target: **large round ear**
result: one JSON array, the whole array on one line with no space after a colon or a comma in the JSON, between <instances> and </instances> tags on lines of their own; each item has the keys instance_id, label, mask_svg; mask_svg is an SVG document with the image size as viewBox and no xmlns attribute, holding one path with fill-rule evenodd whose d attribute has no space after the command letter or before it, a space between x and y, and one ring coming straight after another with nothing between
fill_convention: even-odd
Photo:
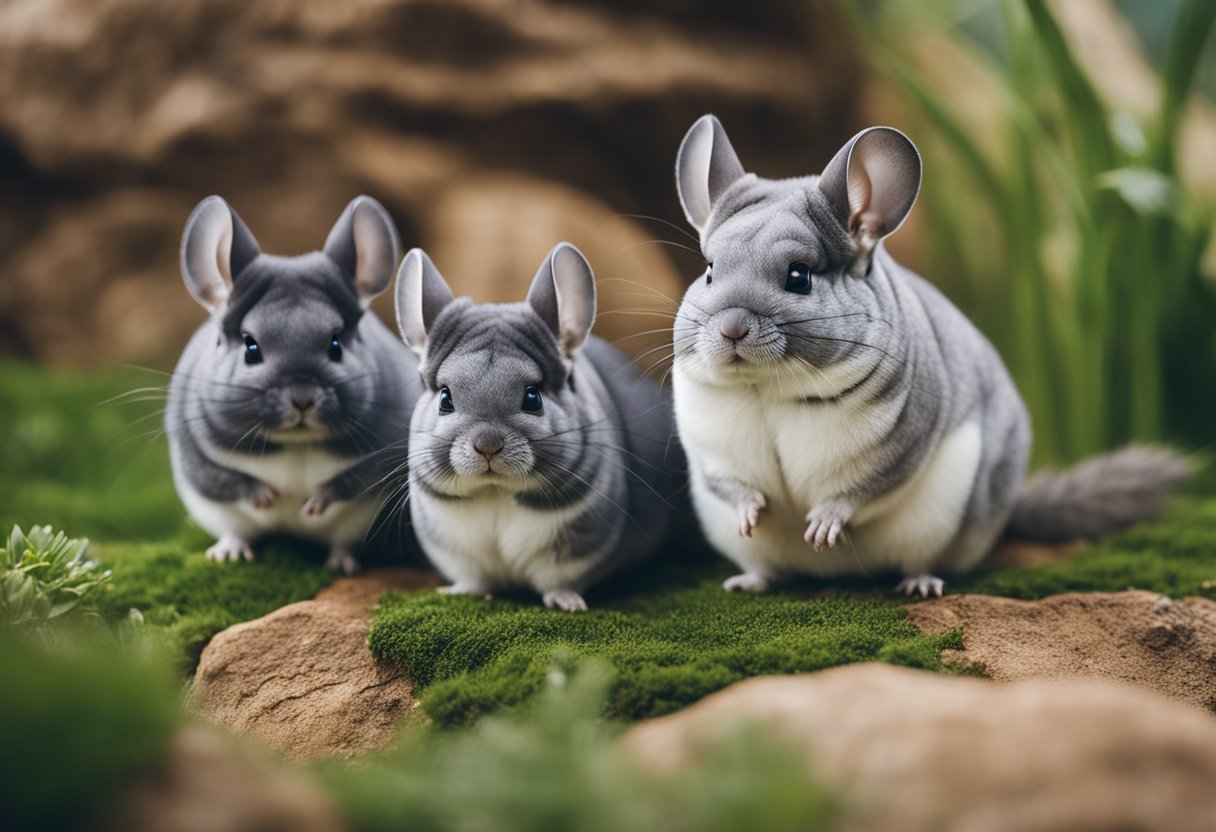
<instances>
[{"instance_id":1,"label":"large round ear","mask_svg":"<svg viewBox=\"0 0 1216 832\"><path fill-rule=\"evenodd\" d=\"M213 315L223 308L230 294L233 281L251 261L261 253L258 244L236 212L220 196L212 195L200 202L187 220L183 234L180 257L183 279L191 295Z\"/></svg>"},{"instance_id":2,"label":"large round ear","mask_svg":"<svg viewBox=\"0 0 1216 832\"><path fill-rule=\"evenodd\" d=\"M694 123L681 143L676 162L677 188L681 203L689 223L699 231L703 230L715 203L729 186L746 174L719 120L714 115L704 115Z\"/></svg>"},{"instance_id":3,"label":"large round ear","mask_svg":"<svg viewBox=\"0 0 1216 832\"><path fill-rule=\"evenodd\" d=\"M426 253L421 248L414 248L407 253L398 270L395 291L395 308L399 329L406 344L421 357L425 352L428 332L438 315L454 298L453 293Z\"/></svg>"},{"instance_id":4,"label":"large round ear","mask_svg":"<svg viewBox=\"0 0 1216 832\"><path fill-rule=\"evenodd\" d=\"M528 302L554 334L564 355L568 358L583 344L590 333L595 316L596 304L596 289L592 269L582 253L570 243L561 242L552 249L538 270L527 295Z\"/></svg>"},{"instance_id":5,"label":"large round ear","mask_svg":"<svg viewBox=\"0 0 1216 832\"><path fill-rule=\"evenodd\" d=\"M400 246L397 229L385 208L377 200L362 194L350 202L328 235L323 251L334 261L353 284L362 307L367 308L373 299L386 290L393 276L394 267L398 261Z\"/></svg>"},{"instance_id":6,"label":"large round ear","mask_svg":"<svg viewBox=\"0 0 1216 832\"><path fill-rule=\"evenodd\" d=\"M910 211L918 194L922 170L920 155L911 140L900 131L889 127L873 127L859 133L842 148L827 166L819 179L818 186L827 199L838 219L854 238L865 246L870 246L897 229Z\"/></svg>"}]
</instances>

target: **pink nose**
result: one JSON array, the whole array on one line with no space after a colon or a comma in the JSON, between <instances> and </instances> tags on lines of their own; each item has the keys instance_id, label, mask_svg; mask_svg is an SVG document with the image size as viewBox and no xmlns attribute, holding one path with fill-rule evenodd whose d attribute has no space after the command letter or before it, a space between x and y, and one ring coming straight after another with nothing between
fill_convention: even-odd
<instances>
[{"instance_id":1,"label":"pink nose","mask_svg":"<svg viewBox=\"0 0 1216 832\"><path fill-rule=\"evenodd\" d=\"M733 342L737 342L745 337L749 334L750 328L747 323L741 320L732 320L723 323L720 327L720 332L723 337Z\"/></svg>"}]
</instances>

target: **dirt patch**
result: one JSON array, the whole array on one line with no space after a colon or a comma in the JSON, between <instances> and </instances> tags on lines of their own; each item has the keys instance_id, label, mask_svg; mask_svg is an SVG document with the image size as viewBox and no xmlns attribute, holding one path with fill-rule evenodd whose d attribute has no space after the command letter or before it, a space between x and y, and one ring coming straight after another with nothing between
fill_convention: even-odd
<instances>
[{"instance_id":1,"label":"dirt patch","mask_svg":"<svg viewBox=\"0 0 1216 832\"><path fill-rule=\"evenodd\" d=\"M312 600L289 605L266 616L228 628L214 637L202 654L189 697L190 707L209 721L259 739L294 758L327 755L348 756L389 743L400 720L416 709L412 683L399 666L377 663L366 646L369 611L380 594L388 590L412 590L435 585L439 581L433 573L410 569L385 569L337 580Z\"/></svg>"},{"instance_id":2,"label":"dirt patch","mask_svg":"<svg viewBox=\"0 0 1216 832\"><path fill-rule=\"evenodd\" d=\"M653 771L668 772L715 751L706 741L764 729L805 755L809 769L824 785L843 797L841 827L853 830L1024 832L1028 830L1210 830L1216 807L1216 721L1196 710L1130 686L1097 679L1039 679L1003 684L873 664L858 664L800 676L763 677L738 683L680 712L635 727L624 736L625 747Z\"/></svg>"},{"instance_id":3,"label":"dirt patch","mask_svg":"<svg viewBox=\"0 0 1216 832\"><path fill-rule=\"evenodd\" d=\"M1216 602L1201 598L1177 600L1143 590L1114 593L1069 593L1031 602L984 595L959 595L908 605L910 621L927 634L962 627L965 648L942 653L946 663L979 667L991 678L1003 681L1040 677L1080 675L1118 679L1154 690L1171 698L1216 712Z\"/></svg>"}]
</instances>

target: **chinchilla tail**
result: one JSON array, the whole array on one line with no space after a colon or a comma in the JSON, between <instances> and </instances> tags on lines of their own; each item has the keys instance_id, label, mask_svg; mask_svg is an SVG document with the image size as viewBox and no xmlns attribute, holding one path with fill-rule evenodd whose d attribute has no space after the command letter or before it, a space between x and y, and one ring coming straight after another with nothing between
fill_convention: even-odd
<instances>
[{"instance_id":1,"label":"chinchilla tail","mask_svg":"<svg viewBox=\"0 0 1216 832\"><path fill-rule=\"evenodd\" d=\"M1063 471L1047 471L1035 475L1026 482L1012 513L1005 532L1005 537L1046 543L1065 542L1080 539L1094 540L1158 516L1165 501L1176 487L1192 473L1193 466L1187 458L1165 448L1140 445L1132 445L1113 452L1088 458Z\"/></svg>"}]
</instances>

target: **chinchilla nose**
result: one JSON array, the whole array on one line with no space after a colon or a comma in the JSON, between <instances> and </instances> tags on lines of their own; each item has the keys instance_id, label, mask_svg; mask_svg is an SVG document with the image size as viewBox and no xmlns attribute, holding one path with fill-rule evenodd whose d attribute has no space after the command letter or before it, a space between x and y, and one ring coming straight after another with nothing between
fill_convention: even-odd
<instances>
[{"instance_id":1,"label":"chinchilla nose","mask_svg":"<svg viewBox=\"0 0 1216 832\"><path fill-rule=\"evenodd\" d=\"M316 402L316 394L313 389L304 387L294 387L289 392L289 398L293 406L301 412L305 412L314 406Z\"/></svg>"},{"instance_id":2,"label":"chinchilla nose","mask_svg":"<svg viewBox=\"0 0 1216 832\"><path fill-rule=\"evenodd\" d=\"M738 342L747 336L750 331L750 316L746 310L738 308L732 308L723 311L718 314L719 331L724 338L732 342Z\"/></svg>"},{"instance_id":3,"label":"chinchilla nose","mask_svg":"<svg viewBox=\"0 0 1216 832\"><path fill-rule=\"evenodd\" d=\"M473 439L472 444L474 449L488 460L504 448L504 435L496 429L482 429Z\"/></svg>"}]
</instances>

